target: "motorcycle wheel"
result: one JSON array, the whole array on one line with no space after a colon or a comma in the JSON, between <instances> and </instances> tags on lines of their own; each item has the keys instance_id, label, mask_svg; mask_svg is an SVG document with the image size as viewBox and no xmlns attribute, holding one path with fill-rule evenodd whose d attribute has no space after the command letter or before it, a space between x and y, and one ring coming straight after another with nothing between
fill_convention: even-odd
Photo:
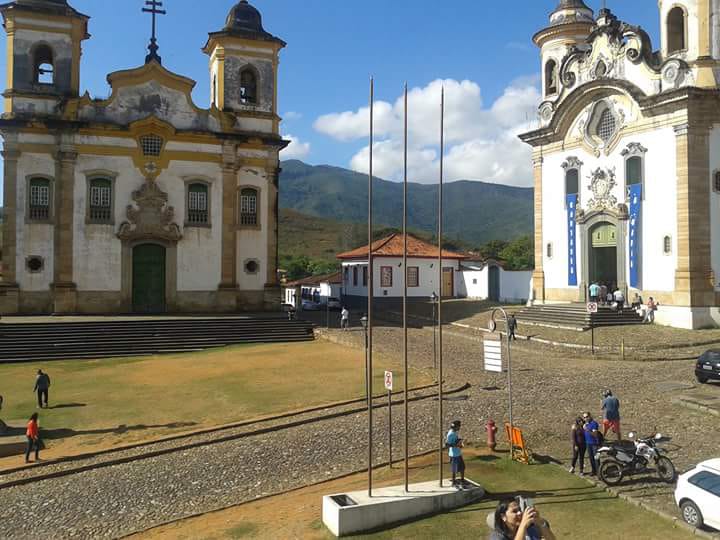
<instances>
[{"instance_id":1,"label":"motorcycle wheel","mask_svg":"<svg viewBox=\"0 0 720 540\"><path fill-rule=\"evenodd\" d=\"M617 485L622 479L623 475L622 466L618 463L614 461L605 461L601 466L599 470L599 476L602 481L609 485Z\"/></svg>"},{"instance_id":2,"label":"motorcycle wheel","mask_svg":"<svg viewBox=\"0 0 720 540\"><path fill-rule=\"evenodd\" d=\"M656 465L657 467L657 472L660 479L667 483L673 483L675 479L676 475L675 467L671 460L664 456L658 458Z\"/></svg>"}]
</instances>

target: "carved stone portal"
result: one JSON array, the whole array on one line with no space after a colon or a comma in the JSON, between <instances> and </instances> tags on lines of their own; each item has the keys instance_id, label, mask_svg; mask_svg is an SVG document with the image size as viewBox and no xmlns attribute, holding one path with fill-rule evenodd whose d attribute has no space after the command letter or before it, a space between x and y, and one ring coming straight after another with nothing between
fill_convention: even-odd
<instances>
[{"instance_id":1,"label":"carved stone portal","mask_svg":"<svg viewBox=\"0 0 720 540\"><path fill-rule=\"evenodd\" d=\"M179 227L174 221L174 208L167 205L168 195L159 188L154 180L148 177L139 190L133 192L132 197L138 208L128 204L126 213L128 221L122 222L117 237L124 241L149 240L153 239L176 243L183 237Z\"/></svg>"}]
</instances>

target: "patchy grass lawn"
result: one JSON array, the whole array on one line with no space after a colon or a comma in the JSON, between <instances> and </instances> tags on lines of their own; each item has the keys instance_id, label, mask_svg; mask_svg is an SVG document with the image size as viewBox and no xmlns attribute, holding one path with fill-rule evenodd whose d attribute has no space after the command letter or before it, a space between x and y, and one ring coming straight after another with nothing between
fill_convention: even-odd
<instances>
[{"instance_id":1,"label":"patchy grass lawn","mask_svg":"<svg viewBox=\"0 0 720 540\"><path fill-rule=\"evenodd\" d=\"M92 451L113 446L158 438L172 434L365 396L364 351L339 346L323 340L313 342L259 345L243 345L203 352L122 359L84 360L0 365L0 393L6 398L0 416L19 433L30 415L37 410L33 386L37 369L42 367L51 377L50 408L40 410L41 435L49 449L42 457L50 458ZM401 376L400 363L379 357L374 370L375 389L382 389L383 371L389 368ZM431 382L429 377L415 371L409 375L413 386ZM17 465L19 458L0 459L0 468Z\"/></svg>"},{"instance_id":2,"label":"patchy grass lawn","mask_svg":"<svg viewBox=\"0 0 720 540\"><path fill-rule=\"evenodd\" d=\"M371 540L400 539L415 540L449 538L487 538L490 532L486 524L487 515L493 511L499 499L520 494L533 498L540 512L550 523L558 538L591 538L648 540L660 538L680 540L694 538L692 534L653 514L612 496L603 490L553 465L521 465L493 455L468 449L466 476L484 485L488 493L485 499L473 505L370 535L359 535L352 538ZM265 499L158 528L133 538L154 539L213 539L244 538L329 540L333 537L321 522L321 499L324 494L363 489L367 477L362 474L295 491L286 495ZM435 478L437 470L434 455L412 461L411 483ZM376 486L401 483L402 469L397 465L391 474L387 468L376 473Z\"/></svg>"}]
</instances>

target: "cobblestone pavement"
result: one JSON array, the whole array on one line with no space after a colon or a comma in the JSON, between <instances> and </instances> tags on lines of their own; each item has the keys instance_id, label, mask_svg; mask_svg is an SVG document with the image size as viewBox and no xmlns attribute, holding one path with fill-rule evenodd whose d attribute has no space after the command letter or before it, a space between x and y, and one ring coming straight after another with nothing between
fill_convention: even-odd
<instances>
[{"instance_id":1,"label":"cobblestone pavement","mask_svg":"<svg viewBox=\"0 0 720 540\"><path fill-rule=\"evenodd\" d=\"M246 501L257 497L329 478L362 468L366 458L366 414L347 416L280 431L231 440L26 485L0 489L0 530L6 538L52 538L115 537L174 519ZM567 461L570 448L568 432L571 420L582 410L589 410L598 416L602 389L610 387L621 400L624 430L634 429L644 434L659 430L672 437L671 456L681 471L701 460L716 456L720 443L716 417L672 404L672 396L694 385L691 362L644 363L594 360L519 342L513 353L514 416L535 452ZM501 423L507 412L506 376L486 373L481 369L481 334L448 328L444 333L444 359L447 387L471 382L466 401L453 398L445 403L444 425L454 418L462 418L465 441L484 443L484 422L490 417ZM411 450L428 450L437 439L437 400L410 404ZM634 481L623 488L659 508L674 513L670 487L650 482ZM432 369L432 332L420 328L410 330L409 358L414 367ZM400 328L385 327L374 330L375 349L386 354L400 354L402 339ZM387 460L386 412L382 408L375 413L376 461ZM333 338L353 346L362 346L362 330L348 332L330 331ZM392 414L396 456L401 450L402 410L398 405Z\"/></svg>"}]
</instances>

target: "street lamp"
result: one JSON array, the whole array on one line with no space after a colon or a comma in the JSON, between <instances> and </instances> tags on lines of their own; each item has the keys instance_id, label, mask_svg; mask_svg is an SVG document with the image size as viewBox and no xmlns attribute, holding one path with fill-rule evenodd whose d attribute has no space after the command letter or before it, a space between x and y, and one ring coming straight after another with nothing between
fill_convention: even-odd
<instances>
[{"instance_id":1,"label":"street lamp","mask_svg":"<svg viewBox=\"0 0 720 540\"><path fill-rule=\"evenodd\" d=\"M432 307L432 321L433 321L432 325L433 339L433 369L437 370L436 359L436 321L435 308L437 300L437 294L433 291L430 296Z\"/></svg>"}]
</instances>

